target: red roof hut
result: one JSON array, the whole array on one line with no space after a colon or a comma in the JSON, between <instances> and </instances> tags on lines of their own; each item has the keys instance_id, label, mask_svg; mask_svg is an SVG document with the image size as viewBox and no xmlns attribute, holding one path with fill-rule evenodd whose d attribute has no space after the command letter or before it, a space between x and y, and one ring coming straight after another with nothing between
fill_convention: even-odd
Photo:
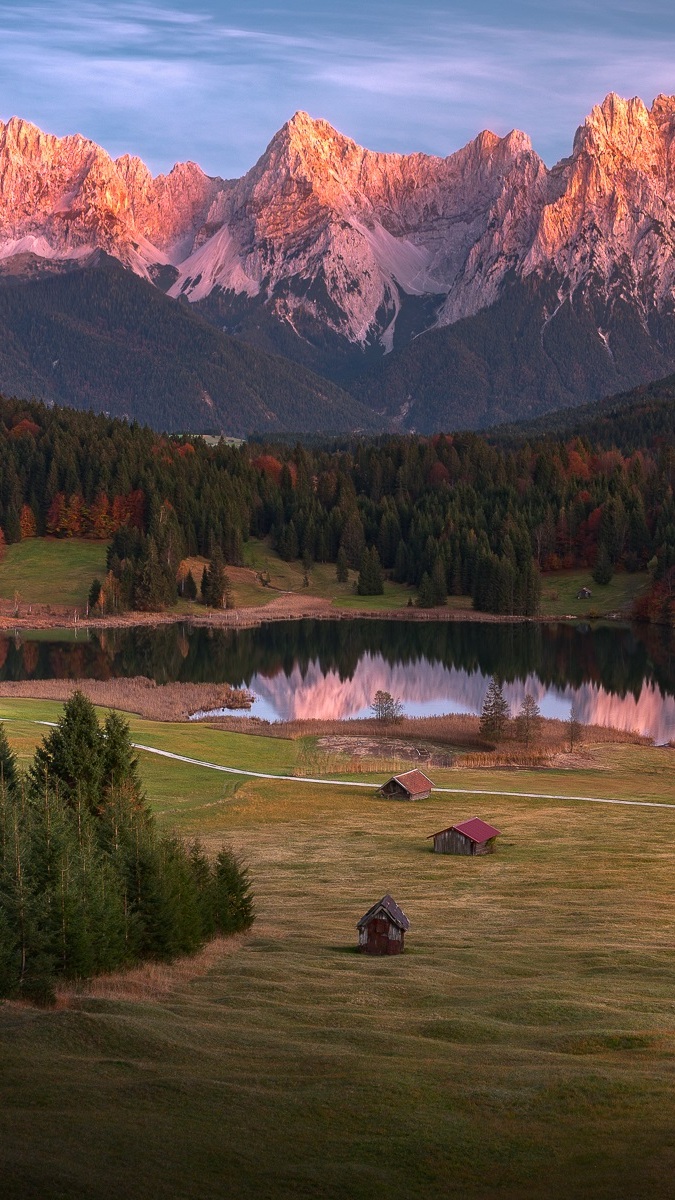
<instances>
[{"instance_id":1,"label":"red roof hut","mask_svg":"<svg viewBox=\"0 0 675 1200\"><path fill-rule=\"evenodd\" d=\"M409 920L393 899L391 895L387 894L367 911L357 924L359 935L359 950L374 955L388 955L401 953L404 948L404 936L410 925Z\"/></svg>"},{"instance_id":2,"label":"red roof hut","mask_svg":"<svg viewBox=\"0 0 675 1200\"><path fill-rule=\"evenodd\" d=\"M433 786L432 781L420 770L414 769L393 777L384 784L379 790L380 794L384 796L406 800L414 800L427 798L430 794Z\"/></svg>"},{"instance_id":3,"label":"red roof hut","mask_svg":"<svg viewBox=\"0 0 675 1200\"><path fill-rule=\"evenodd\" d=\"M476 817L459 824L447 828L429 836L434 840L434 852L467 855L483 855L493 853L495 848L494 843L500 831Z\"/></svg>"}]
</instances>

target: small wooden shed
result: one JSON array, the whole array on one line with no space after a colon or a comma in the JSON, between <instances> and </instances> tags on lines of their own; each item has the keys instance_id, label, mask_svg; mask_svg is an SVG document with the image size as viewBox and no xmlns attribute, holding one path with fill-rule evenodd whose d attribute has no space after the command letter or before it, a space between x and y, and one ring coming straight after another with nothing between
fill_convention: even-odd
<instances>
[{"instance_id":1,"label":"small wooden shed","mask_svg":"<svg viewBox=\"0 0 675 1200\"><path fill-rule=\"evenodd\" d=\"M357 924L359 935L359 948L362 952L374 955L388 955L401 953L404 948L404 936L410 925L409 920L396 903L391 895L387 894L367 911Z\"/></svg>"},{"instance_id":2,"label":"small wooden shed","mask_svg":"<svg viewBox=\"0 0 675 1200\"><path fill-rule=\"evenodd\" d=\"M495 848L494 842L501 832L477 817L447 828L429 836L434 842L434 852L439 853L468 855L483 855L493 853Z\"/></svg>"},{"instance_id":3,"label":"small wooden shed","mask_svg":"<svg viewBox=\"0 0 675 1200\"><path fill-rule=\"evenodd\" d=\"M414 769L391 778L379 789L379 793L384 796L404 800L415 800L427 798L430 794L433 786L432 782L424 773L417 769Z\"/></svg>"},{"instance_id":4,"label":"small wooden shed","mask_svg":"<svg viewBox=\"0 0 675 1200\"><path fill-rule=\"evenodd\" d=\"M586 599L590 599L592 596L592 590L586 587L583 587L578 591L576 596L577 600Z\"/></svg>"}]
</instances>

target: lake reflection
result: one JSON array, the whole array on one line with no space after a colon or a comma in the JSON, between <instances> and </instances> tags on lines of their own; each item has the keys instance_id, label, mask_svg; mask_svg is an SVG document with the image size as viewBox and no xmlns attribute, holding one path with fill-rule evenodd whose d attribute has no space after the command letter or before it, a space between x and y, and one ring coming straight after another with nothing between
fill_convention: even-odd
<instances>
[{"instance_id":1,"label":"lake reflection","mask_svg":"<svg viewBox=\"0 0 675 1200\"><path fill-rule=\"evenodd\" d=\"M481 624L477 622L394 622L355 620L271 623L254 630L219 630L181 626L97 631L59 636L54 632L0 639L0 679L97 678L144 675L158 682L222 682L248 687L257 695L252 713L268 719L320 718L328 719L366 716L378 688L398 696L411 716L480 712L489 679L495 672L505 680L505 691L514 713L528 690L538 700L545 716L566 717L575 696L582 721L638 730L662 742L675 738L675 641L668 631L607 625L593 628L579 624Z\"/></svg>"}]
</instances>

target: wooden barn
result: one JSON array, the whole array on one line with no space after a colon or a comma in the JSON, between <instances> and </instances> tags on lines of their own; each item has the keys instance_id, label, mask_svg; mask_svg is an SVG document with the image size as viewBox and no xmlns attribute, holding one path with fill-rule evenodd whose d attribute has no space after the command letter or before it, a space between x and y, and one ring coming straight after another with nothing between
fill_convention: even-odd
<instances>
[{"instance_id":1,"label":"wooden barn","mask_svg":"<svg viewBox=\"0 0 675 1200\"><path fill-rule=\"evenodd\" d=\"M391 895L387 894L367 911L357 924L359 935L359 948L362 952L374 955L388 955L401 953L404 948L404 936L410 925L409 920L395 902Z\"/></svg>"},{"instance_id":2,"label":"wooden barn","mask_svg":"<svg viewBox=\"0 0 675 1200\"><path fill-rule=\"evenodd\" d=\"M433 786L432 782L424 773L417 769L414 769L389 779L379 790L379 794L391 798L406 800L415 800L427 798L430 794Z\"/></svg>"},{"instance_id":3,"label":"wooden barn","mask_svg":"<svg viewBox=\"0 0 675 1200\"><path fill-rule=\"evenodd\" d=\"M467 855L483 855L493 853L495 848L495 841L501 832L477 817L447 828L429 836L433 839L434 844L433 848L435 853Z\"/></svg>"}]
</instances>

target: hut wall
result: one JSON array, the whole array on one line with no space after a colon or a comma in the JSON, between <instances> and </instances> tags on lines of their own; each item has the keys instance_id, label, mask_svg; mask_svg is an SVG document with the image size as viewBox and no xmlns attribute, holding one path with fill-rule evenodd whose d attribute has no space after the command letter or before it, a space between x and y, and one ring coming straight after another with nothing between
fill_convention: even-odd
<instances>
[{"instance_id":1,"label":"hut wall","mask_svg":"<svg viewBox=\"0 0 675 1200\"><path fill-rule=\"evenodd\" d=\"M359 930L359 946L362 951L369 954L381 955L402 953L404 946L404 933L392 922L383 916L372 918L367 925Z\"/></svg>"},{"instance_id":2,"label":"hut wall","mask_svg":"<svg viewBox=\"0 0 675 1200\"><path fill-rule=\"evenodd\" d=\"M382 794L387 797L393 797L398 799L409 800L411 797L407 790L400 784L392 779L380 789Z\"/></svg>"},{"instance_id":3,"label":"hut wall","mask_svg":"<svg viewBox=\"0 0 675 1200\"><path fill-rule=\"evenodd\" d=\"M480 843L474 843L474 855L485 855L493 853L495 848L494 844L496 838L492 838Z\"/></svg>"},{"instance_id":4,"label":"hut wall","mask_svg":"<svg viewBox=\"0 0 675 1200\"><path fill-rule=\"evenodd\" d=\"M443 852L462 855L473 855L475 852L475 843L465 835L455 830L450 830L447 835L448 841L448 848Z\"/></svg>"}]
</instances>

